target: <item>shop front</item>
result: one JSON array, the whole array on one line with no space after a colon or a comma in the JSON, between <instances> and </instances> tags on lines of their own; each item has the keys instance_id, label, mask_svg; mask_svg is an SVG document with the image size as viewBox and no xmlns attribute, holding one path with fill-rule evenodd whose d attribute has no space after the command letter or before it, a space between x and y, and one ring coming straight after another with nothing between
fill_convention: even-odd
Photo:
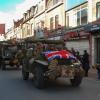
<instances>
[{"instance_id":1,"label":"shop front","mask_svg":"<svg viewBox=\"0 0 100 100\"><path fill-rule=\"evenodd\" d=\"M90 41L91 43L90 38L90 34L84 31L84 27L80 27L82 28L78 28L71 30L67 31L66 34L63 35L62 40L63 38L66 42L64 43L66 43L66 47L69 49L73 48L77 51L79 51L81 55L83 55L83 51L85 50L89 51L87 52L90 53Z\"/></svg>"},{"instance_id":2,"label":"shop front","mask_svg":"<svg viewBox=\"0 0 100 100\"><path fill-rule=\"evenodd\" d=\"M100 20L98 21L96 21L91 24L92 25L87 26L87 29L89 33L90 31L92 38L91 37L92 44L91 52L92 54L92 58L91 56L92 60L92 65L98 64L99 63L100 65Z\"/></svg>"}]
</instances>

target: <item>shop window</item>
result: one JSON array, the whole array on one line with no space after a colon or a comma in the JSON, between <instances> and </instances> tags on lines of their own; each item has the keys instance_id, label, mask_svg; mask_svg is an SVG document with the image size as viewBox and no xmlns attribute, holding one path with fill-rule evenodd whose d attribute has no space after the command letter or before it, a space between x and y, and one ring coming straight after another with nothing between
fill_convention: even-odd
<instances>
[{"instance_id":1,"label":"shop window","mask_svg":"<svg viewBox=\"0 0 100 100\"><path fill-rule=\"evenodd\" d=\"M53 18L54 17L50 18L50 30L54 29L53 28L54 23L53 22Z\"/></svg>"},{"instance_id":2,"label":"shop window","mask_svg":"<svg viewBox=\"0 0 100 100\"><path fill-rule=\"evenodd\" d=\"M98 3L97 4L97 19L100 19L100 2Z\"/></svg>"},{"instance_id":3,"label":"shop window","mask_svg":"<svg viewBox=\"0 0 100 100\"><path fill-rule=\"evenodd\" d=\"M55 17L55 29L57 29L59 24L59 16L57 14Z\"/></svg>"}]
</instances>

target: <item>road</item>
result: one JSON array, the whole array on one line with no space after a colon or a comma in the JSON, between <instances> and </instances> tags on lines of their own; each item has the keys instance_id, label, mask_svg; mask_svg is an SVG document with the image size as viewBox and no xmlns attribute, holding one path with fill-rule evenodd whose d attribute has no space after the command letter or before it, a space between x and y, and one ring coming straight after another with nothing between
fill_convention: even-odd
<instances>
[{"instance_id":1,"label":"road","mask_svg":"<svg viewBox=\"0 0 100 100\"><path fill-rule=\"evenodd\" d=\"M27 81L23 81L21 76L21 72L20 70L16 70L12 69L14 70L10 70L2 71L0 69L0 100L100 100L100 81L96 79L84 78L82 83L80 87L75 88L70 86L68 81L66 81L63 79L58 79L56 83L52 83L52 85L49 85L49 87L43 90L39 90L34 87L34 82L31 78Z\"/></svg>"}]
</instances>

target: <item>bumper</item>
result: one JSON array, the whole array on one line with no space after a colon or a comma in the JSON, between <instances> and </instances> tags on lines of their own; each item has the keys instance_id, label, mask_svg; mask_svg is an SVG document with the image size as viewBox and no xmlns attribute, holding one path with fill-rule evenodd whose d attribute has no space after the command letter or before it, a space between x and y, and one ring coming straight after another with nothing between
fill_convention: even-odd
<instances>
[{"instance_id":1,"label":"bumper","mask_svg":"<svg viewBox=\"0 0 100 100\"><path fill-rule=\"evenodd\" d=\"M49 78L52 79L54 79L60 77L71 79L74 79L75 76L79 76L83 77L84 75L84 73L82 69L78 68L71 68L67 67L67 68L63 66L64 67L60 67L59 70L55 69L54 70L50 70L46 71L46 73L44 75Z\"/></svg>"}]
</instances>

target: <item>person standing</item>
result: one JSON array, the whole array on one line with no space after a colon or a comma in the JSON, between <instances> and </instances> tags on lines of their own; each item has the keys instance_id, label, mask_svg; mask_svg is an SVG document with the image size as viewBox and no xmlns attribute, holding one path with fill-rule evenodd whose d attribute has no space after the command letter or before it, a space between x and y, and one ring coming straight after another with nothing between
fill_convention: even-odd
<instances>
[{"instance_id":1,"label":"person standing","mask_svg":"<svg viewBox=\"0 0 100 100\"><path fill-rule=\"evenodd\" d=\"M85 51L84 49L84 53L82 59L82 66L85 72L85 76L88 77L88 72L90 68L89 61L89 55L86 49Z\"/></svg>"},{"instance_id":2,"label":"person standing","mask_svg":"<svg viewBox=\"0 0 100 100\"><path fill-rule=\"evenodd\" d=\"M82 61L79 51L77 51L76 54L77 59L81 62Z\"/></svg>"},{"instance_id":3,"label":"person standing","mask_svg":"<svg viewBox=\"0 0 100 100\"><path fill-rule=\"evenodd\" d=\"M76 52L75 52L74 48L71 48L71 53L75 56L76 56Z\"/></svg>"},{"instance_id":4,"label":"person standing","mask_svg":"<svg viewBox=\"0 0 100 100\"><path fill-rule=\"evenodd\" d=\"M100 79L100 64L97 64L96 68L97 70L98 79Z\"/></svg>"}]
</instances>

